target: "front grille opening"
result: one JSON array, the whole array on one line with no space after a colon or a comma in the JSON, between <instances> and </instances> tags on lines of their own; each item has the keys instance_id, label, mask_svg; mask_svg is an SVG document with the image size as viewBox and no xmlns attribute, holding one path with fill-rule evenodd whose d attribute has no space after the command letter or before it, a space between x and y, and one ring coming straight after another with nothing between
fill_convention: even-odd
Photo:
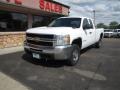
<instances>
[{"instance_id":1,"label":"front grille opening","mask_svg":"<svg viewBox=\"0 0 120 90\"><path fill-rule=\"evenodd\" d=\"M54 44L56 41L55 35L41 34L37 34L27 33L26 36L27 41L26 39L27 43L38 46L49 47L54 47Z\"/></svg>"},{"instance_id":2,"label":"front grille opening","mask_svg":"<svg viewBox=\"0 0 120 90\"><path fill-rule=\"evenodd\" d=\"M32 38L36 37L48 39L54 39L54 35L42 34L33 34L27 33L26 36L29 37L34 37Z\"/></svg>"},{"instance_id":3,"label":"front grille opening","mask_svg":"<svg viewBox=\"0 0 120 90\"><path fill-rule=\"evenodd\" d=\"M53 46L53 42L49 42L39 41L35 41L27 40L27 44L28 43L35 45L48 46Z\"/></svg>"}]
</instances>

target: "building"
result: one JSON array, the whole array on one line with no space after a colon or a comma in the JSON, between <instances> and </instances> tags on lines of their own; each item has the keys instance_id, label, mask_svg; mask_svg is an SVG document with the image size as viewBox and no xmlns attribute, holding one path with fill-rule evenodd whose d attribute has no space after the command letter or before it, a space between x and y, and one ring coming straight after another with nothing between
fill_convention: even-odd
<instances>
[{"instance_id":1,"label":"building","mask_svg":"<svg viewBox=\"0 0 120 90\"><path fill-rule=\"evenodd\" d=\"M69 6L62 4L52 0L0 0L0 48L5 48L10 47L23 45L24 39L25 41L25 32L28 28L44 26L48 25L53 19L63 16L68 16L69 14Z\"/></svg>"}]
</instances>

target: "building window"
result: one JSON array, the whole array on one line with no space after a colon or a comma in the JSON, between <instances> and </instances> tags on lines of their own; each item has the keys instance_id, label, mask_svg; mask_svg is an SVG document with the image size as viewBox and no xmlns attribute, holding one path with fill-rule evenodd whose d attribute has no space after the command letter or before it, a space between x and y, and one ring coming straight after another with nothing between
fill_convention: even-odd
<instances>
[{"instance_id":1,"label":"building window","mask_svg":"<svg viewBox=\"0 0 120 90\"><path fill-rule=\"evenodd\" d=\"M27 20L28 22L27 15L19 13L10 12L6 11L1 11L0 9L0 32L9 32L14 31L12 32L19 31L24 31L28 28L27 25L28 23Z\"/></svg>"},{"instance_id":2,"label":"building window","mask_svg":"<svg viewBox=\"0 0 120 90\"><path fill-rule=\"evenodd\" d=\"M53 19L49 17L37 16L33 16L33 22L32 27L37 27L48 26L48 25Z\"/></svg>"}]
</instances>

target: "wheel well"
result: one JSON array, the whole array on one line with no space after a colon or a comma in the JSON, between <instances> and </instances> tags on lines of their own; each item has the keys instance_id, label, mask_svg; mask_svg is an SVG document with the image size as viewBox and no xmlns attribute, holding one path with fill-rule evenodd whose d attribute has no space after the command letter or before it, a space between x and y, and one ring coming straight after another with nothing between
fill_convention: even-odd
<instances>
[{"instance_id":1,"label":"wheel well","mask_svg":"<svg viewBox=\"0 0 120 90\"><path fill-rule=\"evenodd\" d=\"M77 39L76 39L71 43L74 44L75 44L79 46L80 49L82 45L82 39L80 38Z\"/></svg>"},{"instance_id":2,"label":"wheel well","mask_svg":"<svg viewBox=\"0 0 120 90\"><path fill-rule=\"evenodd\" d=\"M100 38L101 40L103 37L103 33L101 33Z\"/></svg>"}]
</instances>

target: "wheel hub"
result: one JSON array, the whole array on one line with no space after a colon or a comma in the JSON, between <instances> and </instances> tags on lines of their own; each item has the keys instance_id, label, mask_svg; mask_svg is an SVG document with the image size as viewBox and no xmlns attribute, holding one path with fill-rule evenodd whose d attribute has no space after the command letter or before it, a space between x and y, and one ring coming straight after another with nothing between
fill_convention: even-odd
<instances>
[{"instance_id":1,"label":"wheel hub","mask_svg":"<svg viewBox=\"0 0 120 90\"><path fill-rule=\"evenodd\" d=\"M76 61L79 59L79 55L77 54L79 54L77 50L76 50L74 51L73 52L73 60Z\"/></svg>"}]
</instances>

